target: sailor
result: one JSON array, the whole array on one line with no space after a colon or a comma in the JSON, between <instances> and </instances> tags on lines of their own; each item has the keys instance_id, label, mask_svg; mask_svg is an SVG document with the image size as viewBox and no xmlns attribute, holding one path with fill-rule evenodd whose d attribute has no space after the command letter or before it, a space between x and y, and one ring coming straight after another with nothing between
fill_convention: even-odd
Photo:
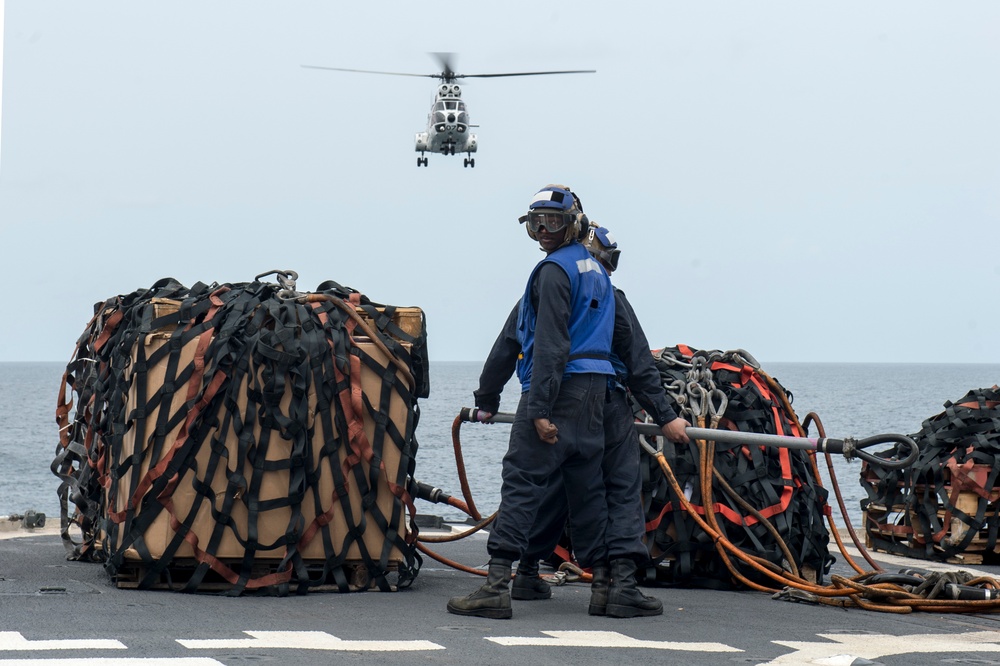
<instances>
[{"instance_id":1,"label":"sailor","mask_svg":"<svg viewBox=\"0 0 1000 666\"><path fill-rule=\"evenodd\" d=\"M598 563L592 570L595 591L589 611L593 615L632 616L661 614L662 603L640 592L635 581L635 571L650 560L642 538L645 529L641 498L641 469L639 463L639 445L632 412L625 391L627 387L669 440L686 444L688 439L684 429L691 424L677 415L666 396L645 335L625 294L616 288L615 325L611 360L616 372L605 403L605 449L602 467L605 482L609 516L606 540L613 570L617 571L610 586L614 602L609 610L606 603L609 571L605 563ZM529 547L519 560L511 594L514 600L536 600L551 598L551 588L539 575L538 563L552 552L563 533L567 517L567 503L562 486L557 480L551 483L543 503L549 509L540 514L529 538ZM485 413L494 415L499 409L501 392L512 374L519 349L516 337L517 309L515 305L484 366L479 388L474 394L476 406ZM611 275L617 268L621 250L608 230L592 222L583 244ZM549 516L551 520L542 520L540 516Z\"/></svg>"},{"instance_id":2,"label":"sailor","mask_svg":"<svg viewBox=\"0 0 1000 666\"><path fill-rule=\"evenodd\" d=\"M648 550L643 541L645 522L641 496L640 452L634 417L627 390L654 421L668 440L686 444L689 440L684 429L691 424L678 416L668 399L643 330L624 292L615 287L616 313L612 360L617 375L609 387L604 415L605 443L603 469L609 517L606 539L610 561L610 588L607 568L595 566L592 571L594 588L607 590L606 603L602 604L601 594L593 594L589 614L628 617L658 615L662 613L662 602L639 591L635 577L637 569L649 562ZM538 521L531 535L529 547L519 562L512 592L513 599L545 599L551 596L550 586L538 576L538 560L547 557L557 544L564 530L566 503L563 490L553 483L545 502L564 507L563 512L549 511L554 520L547 524ZM592 223L584 244L610 275L617 269L621 250L608 229Z\"/></svg>"},{"instance_id":3,"label":"sailor","mask_svg":"<svg viewBox=\"0 0 1000 666\"><path fill-rule=\"evenodd\" d=\"M522 390L503 463L500 505L486 545L490 558L486 583L468 596L452 598L447 605L448 612L492 618L512 618L509 585L513 560L518 560L528 547L529 535L537 519L546 524L554 518L546 514L554 508L541 503L553 478L559 478L566 492L577 560L588 568L608 561L605 534L608 516L601 465L604 447L603 414L608 382L615 374L610 359L614 322L614 295L607 273L579 241L590 228L578 197L565 186L550 185L537 192L529 205L528 213L519 219L546 255L531 272L518 309L516 339L519 350L516 366Z\"/></svg>"}]
</instances>

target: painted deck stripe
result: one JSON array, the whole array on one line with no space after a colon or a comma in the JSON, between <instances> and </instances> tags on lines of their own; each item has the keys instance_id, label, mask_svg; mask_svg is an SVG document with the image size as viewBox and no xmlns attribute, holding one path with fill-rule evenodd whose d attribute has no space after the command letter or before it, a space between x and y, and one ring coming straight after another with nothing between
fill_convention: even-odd
<instances>
[{"instance_id":1,"label":"painted deck stripe","mask_svg":"<svg viewBox=\"0 0 1000 666\"><path fill-rule=\"evenodd\" d=\"M897 636L871 633L859 634L817 634L824 642L791 641L771 641L778 645L793 648L794 652L783 655L761 666L789 666L803 664L833 664L854 663L843 661L848 658L855 660L874 660L882 657L911 654L956 654L968 657L971 653L1000 653L1000 631L983 631L960 634L922 634Z\"/></svg>"},{"instance_id":2,"label":"painted deck stripe","mask_svg":"<svg viewBox=\"0 0 1000 666\"><path fill-rule=\"evenodd\" d=\"M742 650L721 643L699 642L652 641L635 639L617 632L603 631L542 631L547 637L486 637L486 640L505 646L581 647L602 648L639 648L663 650L704 652L742 652Z\"/></svg>"},{"instance_id":3,"label":"painted deck stripe","mask_svg":"<svg viewBox=\"0 0 1000 666\"><path fill-rule=\"evenodd\" d=\"M127 647L117 640L109 639L65 639L31 640L25 639L20 632L0 631L0 651L31 651L54 650L73 650L112 649L123 650Z\"/></svg>"},{"instance_id":4,"label":"painted deck stripe","mask_svg":"<svg viewBox=\"0 0 1000 666\"><path fill-rule=\"evenodd\" d=\"M226 666L222 662L209 658L194 657L174 658L99 658L31 659L0 659L0 666L68 666L93 664L103 666Z\"/></svg>"},{"instance_id":5,"label":"painted deck stripe","mask_svg":"<svg viewBox=\"0 0 1000 666\"><path fill-rule=\"evenodd\" d=\"M177 639L178 643L190 649L243 649L247 648L266 649L291 649L337 651L357 651L382 652L444 650L443 646L429 641L419 640L404 641L400 640L343 640L325 632L315 631L248 631L243 632L253 638L245 639Z\"/></svg>"}]
</instances>

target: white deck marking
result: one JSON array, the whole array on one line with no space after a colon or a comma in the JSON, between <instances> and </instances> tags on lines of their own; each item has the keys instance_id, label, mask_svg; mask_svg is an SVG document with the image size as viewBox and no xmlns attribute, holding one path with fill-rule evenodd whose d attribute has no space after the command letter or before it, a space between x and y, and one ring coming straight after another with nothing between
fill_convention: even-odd
<instances>
[{"instance_id":1,"label":"white deck marking","mask_svg":"<svg viewBox=\"0 0 1000 666\"><path fill-rule=\"evenodd\" d=\"M0 659L0 666L72 666L80 664L93 664L101 666L226 666L222 662L209 658L117 658L95 657L97 658L35 659Z\"/></svg>"},{"instance_id":2,"label":"white deck marking","mask_svg":"<svg viewBox=\"0 0 1000 666\"><path fill-rule=\"evenodd\" d=\"M0 631L0 651L9 651L14 650L25 651L48 650L76 650L99 649L126 649L125 645L116 640L108 639L63 639L41 640L28 640L19 632Z\"/></svg>"},{"instance_id":3,"label":"white deck marking","mask_svg":"<svg viewBox=\"0 0 1000 666\"><path fill-rule=\"evenodd\" d=\"M253 648L261 649L278 648L335 651L374 651L378 652L444 650L443 646L425 640L343 640L322 631L245 631L244 633L252 637L248 639L177 639L178 643L190 649L230 649Z\"/></svg>"},{"instance_id":4,"label":"white deck marking","mask_svg":"<svg viewBox=\"0 0 1000 666\"><path fill-rule=\"evenodd\" d=\"M744 651L721 643L696 642L655 641L635 639L621 633L609 631L541 631L549 637L486 637L486 640L506 646L580 647L607 648L640 648L665 650L704 652L741 652Z\"/></svg>"},{"instance_id":5,"label":"white deck marking","mask_svg":"<svg viewBox=\"0 0 1000 666\"><path fill-rule=\"evenodd\" d=\"M880 657L916 653L944 653L967 654L974 652L985 652L1000 653L1000 631L986 631L961 634L922 634L899 636L876 634L817 634L831 642L771 641L777 644L797 650L758 666L777 666L808 663L823 664L842 664L851 662L839 661L833 662L824 660L847 657L872 660Z\"/></svg>"},{"instance_id":6,"label":"white deck marking","mask_svg":"<svg viewBox=\"0 0 1000 666\"><path fill-rule=\"evenodd\" d=\"M818 666L853 666L858 659L852 655L841 654L828 658L821 659L815 662L814 663Z\"/></svg>"},{"instance_id":7,"label":"white deck marking","mask_svg":"<svg viewBox=\"0 0 1000 666\"><path fill-rule=\"evenodd\" d=\"M952 564L943 562L902 557L876 551L872 549L868 551L872 557L884 565L898 566L902 569L908 568L925 569L930 571L947 572L952 572L960 570L969 572L976 576L981 576L997 578L996 574L963 565ZM862 557L859 551L852 545L845 545L846 552L861 563ZM839 553L835 548L831 552Z\"/></svg>"}]
</instances>

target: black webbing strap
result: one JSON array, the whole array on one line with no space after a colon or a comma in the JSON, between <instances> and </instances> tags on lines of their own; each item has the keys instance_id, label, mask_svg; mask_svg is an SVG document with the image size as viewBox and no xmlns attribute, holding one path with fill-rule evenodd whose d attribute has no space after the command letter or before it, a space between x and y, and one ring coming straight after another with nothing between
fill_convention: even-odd
<instances>
[{"instance_id":1,"label":"black webbing strap","mask_svg":"<svg viewBox=\"0 0 1000 666\"><path fill-rule=\"evenodd\" d=\"M373 303L362 296L356 307L363 311L376 329L385 335L379 337L396 358L402 359L411 370L416 383L413 393L416 398L427 398L429 394L429 360L427 354L426 318L420 310L420 332L415 336L403 330L394 320L398 307ZM344 292L344 287L337 286L324 292L337 294ZM323 291L325 283L316 291ZM409 346L409 351L404 344Z\"/></svg>"}]
</instances>

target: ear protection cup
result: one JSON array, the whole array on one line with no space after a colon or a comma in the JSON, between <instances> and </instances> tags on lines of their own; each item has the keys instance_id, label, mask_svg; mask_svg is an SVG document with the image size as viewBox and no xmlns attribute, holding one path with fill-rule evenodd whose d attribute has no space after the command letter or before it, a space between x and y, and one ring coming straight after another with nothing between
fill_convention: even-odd
<instances>
[{"instance_id":1,"label":"ear protection cup","mask_svg":"<svg viewBox=\"0 0 1000 666\"><path fill-rule=\"evenodd\" d=\"M581 212L576 217L576 221L577 231L576 235L577 239L582 242L588 236L590 227L590 222L586 214Z\"/></svg>"},{"instance_id":2,"label":"ear protection cup","mask_svg":"<svg viewBox=\"0 0 1000 666\"><path fill-rule=\"evenodd\" d=\"M577 193L572 191L568 187L566 188L572 195L578 212L574 221L575 229L571 237L568 233L566 239L568 242L571 238L575 238L579 241L583 241L588 234L590 225L589 220L583 210L582 203Z\"/></svg>"}]
</instances>

